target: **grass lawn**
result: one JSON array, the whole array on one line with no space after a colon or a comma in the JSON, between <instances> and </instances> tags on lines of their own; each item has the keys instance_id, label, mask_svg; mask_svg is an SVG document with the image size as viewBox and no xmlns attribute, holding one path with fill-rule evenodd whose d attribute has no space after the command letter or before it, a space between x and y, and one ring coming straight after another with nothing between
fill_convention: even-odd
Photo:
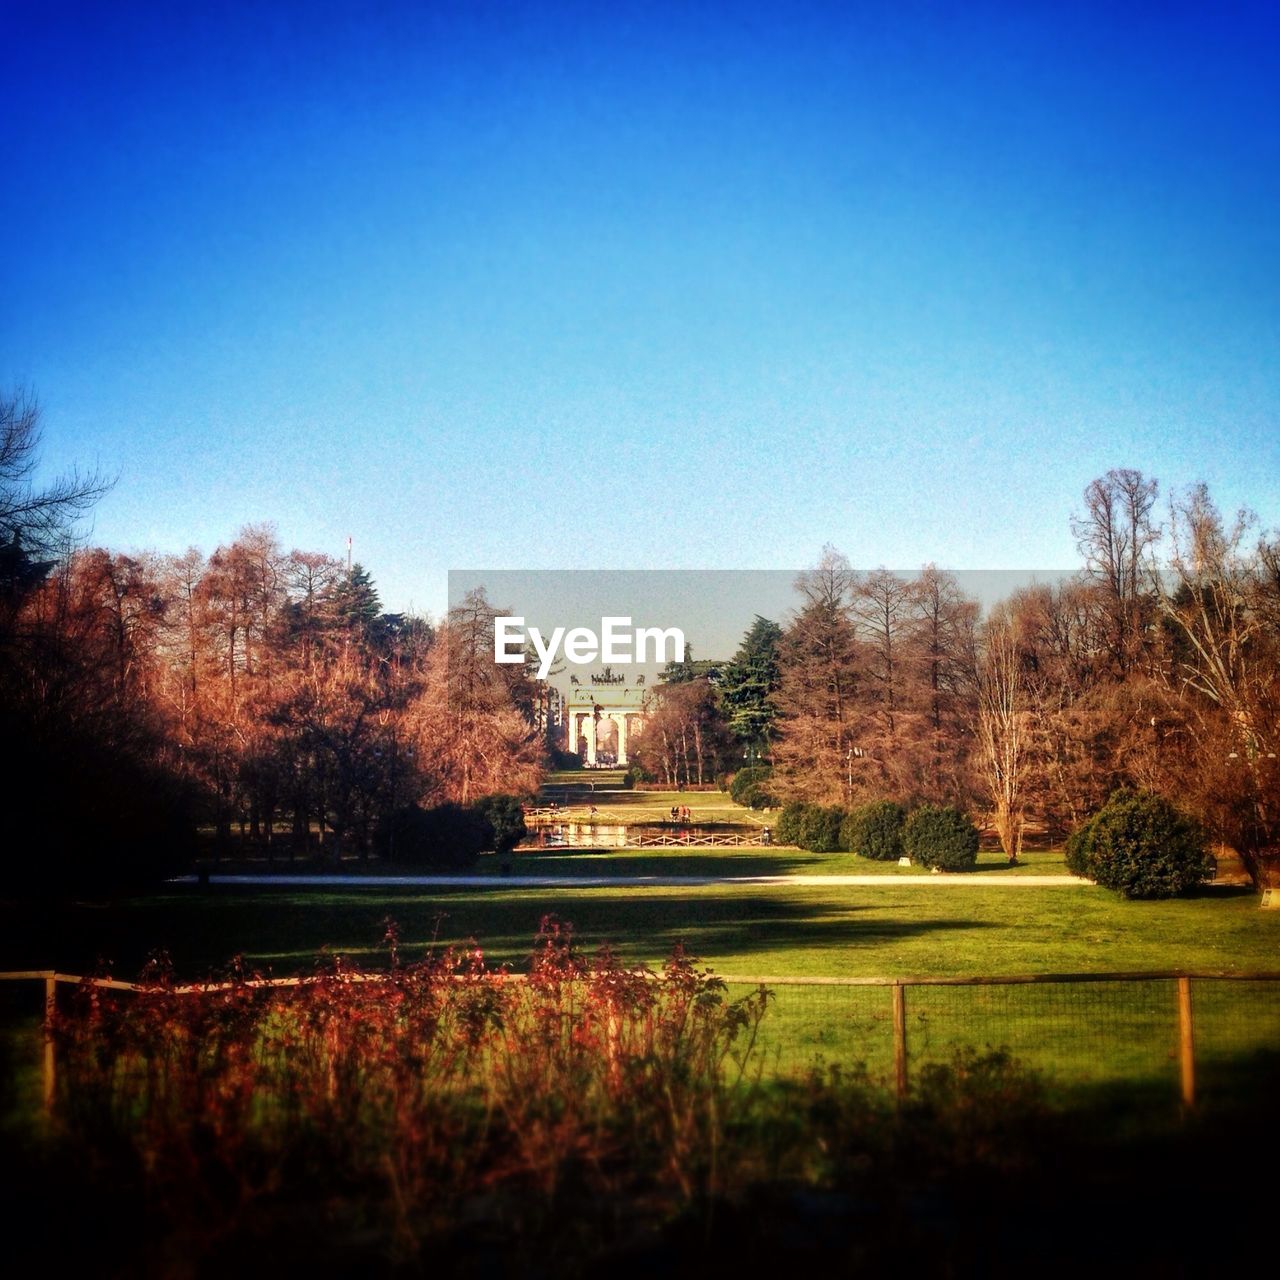
<instances>
[{"instance_id":1,"label":"grass lawn","mask_svg":"<svg viewBox=\"0 0 1280 1280\"><path fill-rule=\"evenodd\" d=\"M1280 912L1262 912L1248 891L1216 890L1169 903L1128 903L1097 887L895 886L895 880L930 876L926 869L791 848L521 850L514 859L517 873L591 877L682 876L708 877L794 876L789 884L666 887L629 884L573 889L516 889L502 882L497 858L482 858L478 870L494 877L492 888L170 891L106 902L0 908L0 969L51 968L83 973L106 962L117 976L133 977L153 950L168 950L181 977L202 978L241 953L250 964L280 974L307 972L325 947L371 969L388 963L381 943L389 917L401 928L402 955L410 960L430 946L478 941L490 962L523 968L541 918L550 912L572 922L584 947L612 944L625 962L658 965L678 941L721 974L742 977L883 977L1166 970L1251 971L1280 967ZM1005 1047L1066 1086L1120 1078L1169 1094L1177 1031L1172 983L1109 986L913 988L908 995L908 1041L914 1070L962 1045ZM883 1079L892 1063L890 992L880 988L779 984L762 1034L771 1068L800 1071L817 1059L864 1064ZM618 789L615 774L552 776L567 817L593 803L600 823L662 821L673 805L687 805L695 823L776 824L777 812L752 814L721 792L649 792ZM1280 1042L1280 983L1251 989L1200 984L1201 1058L1232 1063ZM1061 848L1026 851L1015 874L1065 874ZM843 888L805 879L822 874L876 875L884 884ZM978 872L1010 872L998 849L979 853Z\"/></svg>"},{"instance_id":2,"label":"grass lawn","mask_svg":"<svg viewBox=\"0 0 1280 1280\"><path fill-rule=\"evenodd\" d=\"M153 949L168 949L180 974L199 977L237 954L282 973L305 971L324 946L372 966L380 964L384 919L397 920L406 949L477 938L491 960L521 966L544 913L572 921L584 946L612 943L627 961L657 963L678 940L722 973L842 976L895 976L1166 969L1253 970L1274 968L1280 949L1280 913L1259 911L1256 894L1219 889L1171 902L1131 903L1095 886L896 888L888 876L883 887L811 884L515 889L496 884L482 889L227 890L201 893L193 887L112 901L0 907L0 969L58 967L75 973L106 959L120 977L136 973ZM560 860L578 865L580 855Z\"/></svg>"},{"instance_id":3,"label":"grass lawn","mask_svg":"<svg viewBox=\"0 0 1280 1280\"><path fill-rule=\"evenodd\" d=\"M875 875L891 878L929 876L932 872L921 866L900 867L895 863L869 860L848 852L819 854L792 847L694 848L656 848L595 850L583 849L517 850L514 859L515 874L559 876L678 876ZM1020 875L1068 875L1062 848L1024 852L1018 866L1010 867L1001 852L982 850L975 871ZM500 861L492 857L481 857L477 870L482 874L500 874Z\"/></svg>"},{"instance_id":4,"label":"grass lawn","mask_svg":"<svg viewBox=\"0 0 1280 1280\"><path fill-rule=\"evenodd\" d=\"M1051 1095L1061 1102L1095 1100L1100 1089L1131 1095L1136 1092L1165 1107L1179 1097L1177 983L1169 979L1117 983L971 987L910 987L905 990L906 1038L910 1071L915 1076L928 1064L948 1062L958 1049L1002 1050L1042 1075ZM893 1073L892 992L885 987L781 986L775 988L775 999L760 1032L768 1070L794 1075L819 1062L863 1065L872 1078L887 1085ZM1236 1101L1241 1096L1272 1097L1280 1078L1280 983L1228 983L1199 981L1192 984L1195 1019L1197 1090L1200 1100L1213 1104Z\"/></svg>"},{"instance_id":5,"label":"grass lawn","mask_svg":"<svg viewBox=\"0 0 1280 1280\"><path fill-rule=\"evenodd\" d=\"M278 974L307 972L325 947L369 968L385 967L384 922L390 916L401 926L402 956L412 960L429 946L478 940L490 962L522 967L544 913L572 921L584 947L612 944L626 962L658 964L679 941L719 973L731 977L873 977L1169 970L1254 971L1280 968L1280 912L1263 912L1251 891L1216 890L1164 903L1129 903L1098 887L896 888L888 875L883 885L849 888L812 883L570 889L416 889L175 891L105 902L0 909L0 969L50 968L80 973L107 959L116 976L133 977L153 949L168 949L181 977L205 977L237 954ZM1118 1078L1166 1093L1176 1079L1176 1002L1172 982L1118 985L911 989L908 995L908 1039L913 1070L961 1045L1004 1047L1067 1086ZM884 988L778 985L762 1041L770 1070L800 1071L817 1059L865 1064L874 1076L886 1078L891 1062L890 993ZM1280 983L1243 986L1202 983L1196 987L1199 1053L1212 1080L1227 1081L1242 1061L1280 1045ZM22 998L34 1015L37 992Z\"/></svg>"}]
</instances>

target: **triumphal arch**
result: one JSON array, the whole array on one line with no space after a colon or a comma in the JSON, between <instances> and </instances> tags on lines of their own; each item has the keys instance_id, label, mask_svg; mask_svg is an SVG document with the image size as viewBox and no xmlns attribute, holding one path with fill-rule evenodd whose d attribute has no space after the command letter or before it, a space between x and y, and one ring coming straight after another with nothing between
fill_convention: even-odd
<instances>
[{"instance_id":1,"label":"triumphal arch","mask_svg":"<svg viewBox=\"0 0 1280 1280\"><path fill-rule=\"evenodd\" d=\"M628 764L628 743L644 722L646 692L643 675L637 676L635 684L628 684L625 675L615 675L607 666L603 672L593 674L584 682L573 676L564 711L565 749L580 755L585 766L594 767Z\"/></svg>"}]
</instances>

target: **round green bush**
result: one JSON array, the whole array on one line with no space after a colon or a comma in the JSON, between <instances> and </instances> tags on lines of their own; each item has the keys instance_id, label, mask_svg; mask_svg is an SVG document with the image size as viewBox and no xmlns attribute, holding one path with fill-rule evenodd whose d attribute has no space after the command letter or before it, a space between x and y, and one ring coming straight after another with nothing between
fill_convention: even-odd
<instances>
[{"instance_id":1,"label":"round green bush","mask_svg":"<svg viewBox=\"0 0 1280 1280\"><path fill-rule=\"evenodd\" d=\"M948 871L968 871L975 867L979 841L978 830L966 814L954 808L925 805L917 809L907 818L903 830L903 844L907 854L923 866Z\"/></svg>"},{"instance_id":2,"label":"round green bush","mask_svg":"<svg viewBox=\"0 0 1280 1280\"><path fill-rule=\"evenodd\" d=\"M487 820L491 828L493 848L500 853L511 851L527 834L522 801L519 797L505 794L494 794L481 798L473 804L474 810Z\"/></svg>"},{"instance_id":3,"label":"round green bush","mask_svg":"<svg viewBox=\"0 0 1280 1280\"><path fill-rule=\"evenodd\" d=\"M810 806L804 802L794 801L784 806L774 829L775 842L782 845L799 846L803 817Z\"/></svg>"},{"instance_id":4,"label":"round green bush","mask_svg":"<svg viewBox=\"0 0 1280 1280\"><path fill-rule=\"evenodd\" d=\"M730 796L736 803L745 804L744 795L751 787L768 782L773 774L770 766L754 766L741 769L734 776L729 789Z\"/></svg>"},{"instance_id":5,"label":"round green bush","mask_svg":"<svg viewBox=\"0 0 1280 1280\"><path fill-rule=\"evenodd\" d=\"M776 797L762 784L755 784L743 790L738 802L750 810L760 810L775 807L777 803Z\"/></svg>"},{"instance_id":6,"label":"round green bush","mask_svg":"<svg viewBox=\"0 0 1280 1280\"><path fill-rule=\"evenodd\" d=\"M798 842L802 848L815 853L827 853L839 851L841 847L840 836L842 821L846 813L841 806L808 805L800 821L800 832Z\"/></svg>"},{"instance_id":7,"label":"round green bush","mask_svg":"<svg viewBox=\"0 0 1280 1280\"><path fill-rule=\"evenodd\" d=\"M1162 797L1145 791L1121 791L1114 793L1106 805L1070 837L1066 850L1067 868L1131 899L1170 898L1212 878L1215 863L1209 854L1203 829Z\"/></svg>"},{"instance_id":8,"label":"round green bush","mask_svg":"<svg viewBox=\"0 0 1280 1280\"><path fill-rule=\"evenodd\" d=\"M841 846L865 858L882 861L895 861L903 855L903 830L907 814L902 806L894 802L882 801L865 804L849 811L840 829Z\"/></svg>"}]
</instances>

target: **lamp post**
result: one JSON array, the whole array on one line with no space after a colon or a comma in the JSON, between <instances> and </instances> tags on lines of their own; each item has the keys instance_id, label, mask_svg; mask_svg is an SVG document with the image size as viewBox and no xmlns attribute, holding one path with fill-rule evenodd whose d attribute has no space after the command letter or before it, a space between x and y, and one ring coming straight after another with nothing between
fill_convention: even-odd
<instances>
[{"instance_id":1,"label":"lamp post","mask_svg":"<svg viewBox=\"0 0 1280 1280\"><path fill-rule=\"evenodd\" d=\"M860 746L850 745L847 750L847 778L846 801L851 804L852 800L852 763L854 758L862 758L865 753Z\"/></svg>"}]
</instances>

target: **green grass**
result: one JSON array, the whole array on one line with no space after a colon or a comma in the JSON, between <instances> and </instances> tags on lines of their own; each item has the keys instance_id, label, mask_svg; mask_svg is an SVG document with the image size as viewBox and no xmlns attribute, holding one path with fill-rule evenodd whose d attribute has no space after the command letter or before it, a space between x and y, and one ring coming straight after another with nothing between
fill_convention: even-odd
<instances>
[{"instance_id":1,"label":"green grass","mask_svg":"<svg viewBox=\"0 0 1280 1280\"><path fill-rule=\"evenodd\" d=\"M718 877L794 875L873 875L891 878L929 876L929 870L920 866L900 867L895 863L871 861L850 853L817 854L785 845L781 847L710 848L683 850L675 848L518 850L514 857L514 871L521 875L576 876L695 876ZM1009 867L1004 856L997 851L980 851L975 872L1023 875L1068 875L1061 848L1053 850L1025 852L1017 867ZM500 874L500 860L489 857L481 859L477 870L484 874Z\"/></svg>"},{"instance_id":2,"label":"green grass","mask_svg":"<svg viewBox=\"0 0 1280 1280\"><path fill-rule=\"evenodd\" d=\"M907 1049L910 1073L951 1060L957 1049L1003 1050L1043 1077L1052 1097L1063 1104L1086 1099L1104 1085L1114 1090L1136 1091L1167 1104L1179 1095L1177 984L1170 979L1095 984L975 987L910 987L905 992ZM779 987L759 1040L769 1070L795 1075L820 1062L863 1065L872 1079L887 1085L893 1076L892 992L884 987ZM1205 1103L1229 1103L1240 1090L1268 1097L1280 1075L1280 983L1228 983L1205 980L1193 983L1196 1035L1197 1094Z\"/></svg>"},{"instance_id":3,"label":"green grass","mask_svg":"<svg viewBox=\"0 0 1280 1280\"><path fill-rule=\"evenodd\" d=\"M79 973L108 958L116 976L133 976L153 948L168 949L181 976L203 977L237 954L277 973L307 972L324 946L372 969L388 962L381 941L387 916L400 923L404 958L413 959L429 946L478 939L490 962L523 967L541 917L550 912L572 922L584 947L612 944L626 962L658 964L679 941L719 973L732 977L873 977L1169 970L1246 971L1275 969L1280 947L1280 913L1260 911L1253 893L1224 889L1169 902L1131 903L1094 887L932 889L897 886L887 877L883 885L844 888L799 880L788 884L521 890L496 884L485 889L173 891L107 902L0 908L0 969L53 967ZM1065 1087L1116 1079L1166 1092L1176 1079L1173 994L1169 982L1008 988L913 988L908 995L908 1035L913 1071L962 1045L1006 1047ZM779 985L763 1033L770 1070L801 1071L816 1059L865 1064L882 1079L890 1065L889 992L883 989ZM1250 987L1201 983L1196 995L1206 1088L1227 1088L1243 1063L1280 1044L1280 983Z\"/></svg>"},{"instance_id":4,"label":"green grass","mask_svg":"<svg viewBox=\"0 0 1280 1280\"><path fill-rule=\"evenodd\" d=\"M544 889L489 888L197 891L195 887L112 901L0 908L0 969L56 967L79 972L104 957L121 976L136 973L152 949L165 948L183 975L198 976L238 954L283 972L305 971L323 946L377 965L385 917L399 921L407 948L476 938L494 960L521 965L544 913L572 921L584 945L614 944L628 961L656 963L680 940L723 973L842 976L881 976L1164 969L1268 969L1277 966L1280 913L1259 911L1254 893L1222 889L1168 902L1130 903L1093 886L912 888L885 885L845 887L798 881L786 884Z\"/></svg>"},{"instance_id":5,"label":"green grass","mask_svg":"<svg viewBox=\"0 0 1280 1280\"><path fill-rule=\"evenodd\" d=\"M1251 892L1219 891L1165 903L1129 903L1091 887L895 887L895 880L930 875L925 869L777 847L765 848L521 851L514 860L517 873L612 878L676 875L708 878L792 876L790 884L516 889L502 882L497 858L483 858L478 869L495 877L491 888L313 890L177 891L114 901L28 909L0 908L0 968L54 967L81 973L105 959L119 976L133 976L153 949L166 949L183 977L202 977L237 955L279 974L306 972L324 947L371 968L386 965L381 943L387 917L397 920L408 959L431 946L478 940L490 962L523 967L541 917L550 912L572 922L584 947L612 944L627 962L657 964L680 941L720 973L745 977L872 977L1188 969L1245 971L1276 968L1280 913L1260 912ZM909 994L908 1035L914 1065L944 1058L959 1045L1005 1046L1066 1085L1096 1080L1099 1071L1168 1092L1173 1012L1167 983L1128 987L918 988ZM883 1079L891 1063L888 992L879 989L781 985L763 1032L771 1068L799 1071L818 1058L862 1063ZM618 776L601 772L552 776L552 785L574 784L568 816L593 803L600 823L661 821L673 805L688 805L694 822L773 823L778 814L753 814L720 792L648 792L617 789ZM1224 1044L1231 1061L1280 1040L1272 986L1252 996L1271 1010L1240 1031L1240 989L1214 987L1199 995L1213 1024L1205 1062ZM1014 870L996 849L979 854L978 873L1063 874L1062 850L1028 851ZM823 874L874 875L883 884L840 888L810 879Z\"/></svg>"}]
</instances>

